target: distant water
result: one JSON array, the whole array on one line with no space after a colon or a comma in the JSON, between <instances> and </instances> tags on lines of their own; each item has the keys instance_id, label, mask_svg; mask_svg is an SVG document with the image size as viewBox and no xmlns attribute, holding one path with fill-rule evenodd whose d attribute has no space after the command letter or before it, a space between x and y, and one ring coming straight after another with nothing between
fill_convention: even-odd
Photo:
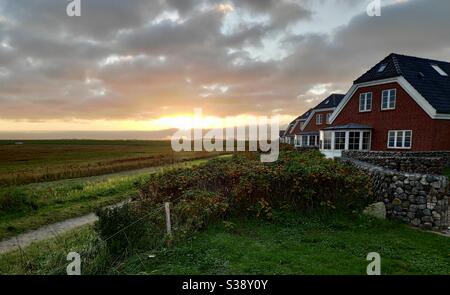
<instances>
[{"instance_id":1,"label":"distant water","mask_svg":"<svg viewBox=\"0 0 450 295\"><path fill-rule=\"evenodd\" d=\"M0 140L33 140L46 139L50 140L61 139L86 139L109 140L168 140L176 131L176 129L166 129L168 130L154 131L59 131L55 132L51 131L16 132L0 132Z\"/></svg>"}]
</instances>

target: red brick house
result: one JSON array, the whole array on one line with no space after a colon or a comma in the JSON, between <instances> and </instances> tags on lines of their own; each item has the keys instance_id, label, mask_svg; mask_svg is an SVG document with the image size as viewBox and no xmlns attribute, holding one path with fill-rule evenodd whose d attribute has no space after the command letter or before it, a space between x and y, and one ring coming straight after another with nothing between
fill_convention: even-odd
<instances>
[{"instance_id":1,"label":"red brick house","mask_svg":"<svg viewBox=\"0 0 450 295\"><path fill-rule=\"evenodd\" d=\"M295 146L303 148L319 148L319 133L321 129L331 124L330 119L332 114L344 97L346 95L340 94L332 94L325 99L315 107L304 114L303 117L304 120L293 129L293 133L295 134Z\"/></svg>"},{"instance_id":2,"label":"red brick house","mask_svg":"<svg viewBox=\"0 0 450 295\"><path fill-rule=\"evenodd\" d=\"M295 141L295 136L296 132L299 132L299 129L301 125L305 122L309 115L311 110L309 110L306 112L298 117L289 124L285 131L281 132L280 135L280 142L283 143L294 145Z\"/></svg>"},{"instance_id":3,"label":"red brick house","mask_svg":"<svg viewBox=\"0 0 450 295\"><path fill-rule=\"evenodd\" d=\"M323 153L331 157L340 156L342 150L409 151L450 151L450 63L446 62L395 54L391 54L356 80L351 88L336 108L330 119L331 126L320 129L320 148Z\"/></svg>"}]
</instances>

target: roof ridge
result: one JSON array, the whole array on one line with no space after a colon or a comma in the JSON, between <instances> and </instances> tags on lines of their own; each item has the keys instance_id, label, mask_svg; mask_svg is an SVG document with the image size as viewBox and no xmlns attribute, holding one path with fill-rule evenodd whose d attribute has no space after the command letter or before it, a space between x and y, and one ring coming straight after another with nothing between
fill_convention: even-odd
<instances>
[{"instance_id":1,"label":"roof ridge","mask_svg":"<svg viewBox=\"0 0 450 295\"><path fill-rule=\"evenodd\" d=\"M450 62L448 61L441 60L428 58L415 56L402 54L394 53L390 54L393 55L397 57L404 57L419 60L423 60L429 62L436 62L441 63L450 64Z\"/></svg>"},{"instance_id":2,"label":"roof ridge","mask_svg":"<svg viewBox=\"0 0 450 295\"><path fill-rule=\"evenodd\" d=\"M399 62L397 58L397 55L396 54L392 54L392 58L395 68L397 74L399 75L403 75Z\"/></svg>"}]
</instances>

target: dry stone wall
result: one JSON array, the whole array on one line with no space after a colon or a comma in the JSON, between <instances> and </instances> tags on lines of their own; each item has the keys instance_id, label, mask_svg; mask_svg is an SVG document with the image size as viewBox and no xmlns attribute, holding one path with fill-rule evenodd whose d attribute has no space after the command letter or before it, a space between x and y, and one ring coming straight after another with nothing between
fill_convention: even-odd
<instances>
[{"instance_id":1,"label":"dry stone wall","mask_svg":"<svg viewBox=\"0 0 450 295\"><path fill-rule=\"evenodd\" d=\"M415 173L438 174L442 174L445 168L450 166L450 152L396 152L374 151L343 151L341 155L345 158L350 158L366 162L389 169L399 171L403 171Z\"/></svg>"},{"instance_id":2,"label":"dry stone wall","mask_svg":"<svg viewBox=\"0 0 450 295\"><path fill-rule=\"evenodd\" d=\"M386 212L388 217L398 219L404 222L420 228L437 231L444 230L449 226L448 214L449 200L449 181L447 177L440 175L436 175L424 173L415 173L401 172L354 159L344 156L341 160L349 163L365 171L370 175L372 183L372 191L377 201L382 201L386 206Z\"/></svg>"}]
</instances>

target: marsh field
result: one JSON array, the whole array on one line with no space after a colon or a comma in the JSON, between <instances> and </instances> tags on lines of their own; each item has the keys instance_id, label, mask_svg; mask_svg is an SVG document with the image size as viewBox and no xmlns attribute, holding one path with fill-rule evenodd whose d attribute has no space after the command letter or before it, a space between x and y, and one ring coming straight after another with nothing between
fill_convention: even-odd
<instances>
[{"instance_id":1,"label":"marsh field","mask_svg":"<svg viewBox=\"0 0 450 295\"><path fill-rule=\"evenodd\" d=\"M138 185L144 181L152 174L168 167L187 166L202 162L204 158L215 157L217 153L193 152L182 152L176 153L172 151L170 141L82 140L33 140L29 141L4 140L0 142L0 240L49 224L92 212L99 208L119 202L136 194Z\"/></svg>"},{"instance_id":2,"label":"marsh field","mask_svg":"<svg viewBox=\"0 0 450 295\"><path fill-rule=\"evenodd\" d=\"M0 140L0 186L15 185L72 178L93 176L160 165L178 162L196 158L210 157L212 153L198 152L181 152L177 153L172 151L170 141L113 140L31 140L27 141L11 140Z\"/></svg>"}]
</instances>

